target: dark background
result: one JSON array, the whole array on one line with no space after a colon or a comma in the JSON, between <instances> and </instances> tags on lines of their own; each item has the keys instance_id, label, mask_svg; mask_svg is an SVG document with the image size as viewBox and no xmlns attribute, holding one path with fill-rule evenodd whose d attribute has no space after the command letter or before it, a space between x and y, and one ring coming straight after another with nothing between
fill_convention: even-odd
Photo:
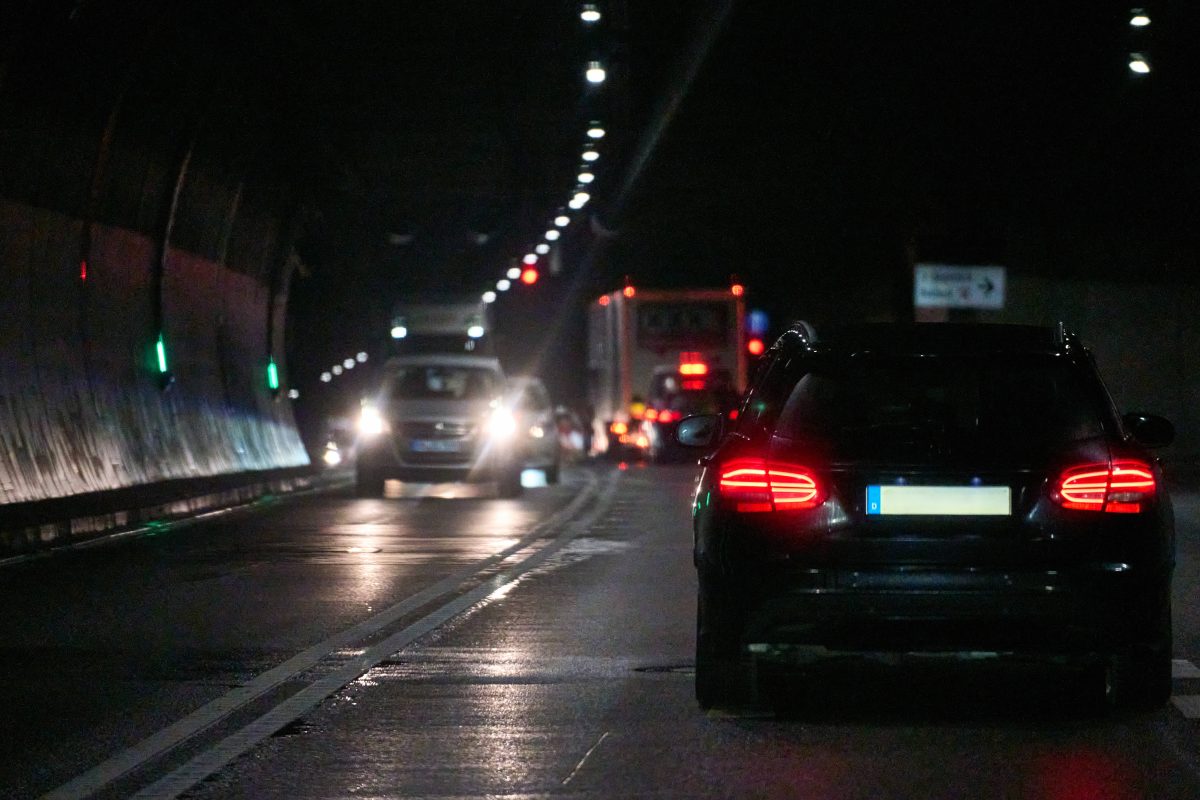
<instances>
[{"instance_id":1,"label":"dark background","mask_svg":"<svg viewBox=\"0 0 1200 800\"><path fill-rule=\"evenodd\" d=\"M579 3L525 1L401 3L378 0L136 3L131 0L28 0L4 11L3 83L28 138L71 135L73 115L96 128L117 103L137 148L168 151L194 135L205 170L242 182L246 209L280 209L301 264L291 281L287 324L288 372L302 423L354 403L371 370L321 385L319 373L360 351L384 357L391 306L432 291L483 292L538 241L573 189L588 120L602 119L607 129L586 215L576 218L534 287L510 291L495 306L497 348L512 370L540 372L559 399L576 403L582 394L582 318L584 305L629 277L640 286L723 286L736 274L748 286L748 305L768 311L775 332L800 315L818 322L911 317L911 264L917 261L1004 265L1013 273L1158 284L1194 281L1199 126L1196 11L1186 2L1149 3L1150 29L1132 30L1128 3L810 3L713 0L597 3L605 18L591 28L579 22ZM87 191L87 171L53 159L8 158L3 192L43 207L70 206ZM153 229L154 210L138 206L139 177L130 177L126 202L104 204L102 222ZM590 59L603 60L610 79L600 88L587 87L581 73ZM1154 72L1136 77L1126 66L1133 50L1149 55ZM224 247L184 230L177 244L202 251ZM258 245L235 235L228 259Z\"/></svg>"}]
</instances>

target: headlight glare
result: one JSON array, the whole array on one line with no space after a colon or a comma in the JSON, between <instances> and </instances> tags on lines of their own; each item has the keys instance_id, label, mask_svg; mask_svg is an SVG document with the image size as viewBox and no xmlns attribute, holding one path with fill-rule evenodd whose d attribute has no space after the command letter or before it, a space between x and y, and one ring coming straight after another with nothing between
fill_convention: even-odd
<instances>
[{"instance_id":1,"label":"headlight glare","mask_svg":"<svg viewBox=\"0 0 1200 800\"><path fill-rule=\"evenodd\" d=\"M361 410L358 426L360 433L366 436L377 436L389 429L386 421L378 409L370 405L364 405Z\"/></svg>"}]
</instances>

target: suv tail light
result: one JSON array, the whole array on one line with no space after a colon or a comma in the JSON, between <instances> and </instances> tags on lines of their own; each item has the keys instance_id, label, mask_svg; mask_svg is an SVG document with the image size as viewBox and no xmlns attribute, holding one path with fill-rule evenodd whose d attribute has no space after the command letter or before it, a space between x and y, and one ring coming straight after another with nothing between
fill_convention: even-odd
<instances>
[{"instance_id":1,"label":"suv tail light","mask_svg":"<svg viewBox=\"0 0 1200 800\"><path fill-rule=\"evenodd\" d=\"M821 505L825 499L825 492L813 470L802 466L759 459L735 459L720 467L718 486L721 495L732 502L737 512L764 512L809 509Z\"/></svg>"},{"instance_id":2,"label":"suv tail light","mask_svg":"<svg viewBox=\"0 0 1200 800\"><path fill-rule=\"evenodd\" d=\"M1069 509L1118 513L1139 513L1142 509L1142 503L1154 495L1156 488L1156 482L1151 467L1141 461L1121 460L1108 463L1090 464L1067 469L1061 474L1052 497L1062 506Z\"/></svg>"}]
</instances>

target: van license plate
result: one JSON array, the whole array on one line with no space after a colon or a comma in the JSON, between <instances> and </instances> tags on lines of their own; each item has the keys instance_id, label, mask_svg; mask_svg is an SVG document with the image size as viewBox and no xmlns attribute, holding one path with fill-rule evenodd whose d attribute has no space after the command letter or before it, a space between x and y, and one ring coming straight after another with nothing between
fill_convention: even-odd
<instances>
[{"instance_id":1,"label":"van license plate","mask_svg":"<svg viewBox=\"0 0 1200 800\"><path fill-rule=\"evenodd\" d=\"M410 444L410 448L413 452L434 453L460 452L463 449L464 441L456 439L436 439L432 440L422 439L413 439Z\"/></svg>"}]
</instances>

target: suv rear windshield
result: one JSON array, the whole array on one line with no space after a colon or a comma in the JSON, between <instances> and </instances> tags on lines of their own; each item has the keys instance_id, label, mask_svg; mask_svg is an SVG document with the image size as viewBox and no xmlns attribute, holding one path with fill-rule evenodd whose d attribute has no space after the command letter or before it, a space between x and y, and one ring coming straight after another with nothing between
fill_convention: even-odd
<instances>
[{"instance_id":1,"label":"suv rear windshield","mask_svg":"<svg viewBox=\"0 0 1200 800\"><path fill-rule=\"evenodd\" d=\"M793 374L794 385L781 412L775 435L824 443L835 459L876 458L926 459L935 456L995 454L1031 456L1103 433L1103 391L1072 365L1049 356L995 357L867 357L851 358L822 357L806 363L803 371Z\"/></svg>"},{"instance_id":2,"label":"suv rear windshield","mask_svg":"<svg viewBox=\"0 0 1200 800\"><path fill-rule=\"evenodd\" d=\"M439 365L405 366L392 376L388 392L390 399L395 400L435 399L452 400L477 400L490 399L501 394L502 388L498 375L492 370L486 368Z\"/></svg>"}]
</instances>

